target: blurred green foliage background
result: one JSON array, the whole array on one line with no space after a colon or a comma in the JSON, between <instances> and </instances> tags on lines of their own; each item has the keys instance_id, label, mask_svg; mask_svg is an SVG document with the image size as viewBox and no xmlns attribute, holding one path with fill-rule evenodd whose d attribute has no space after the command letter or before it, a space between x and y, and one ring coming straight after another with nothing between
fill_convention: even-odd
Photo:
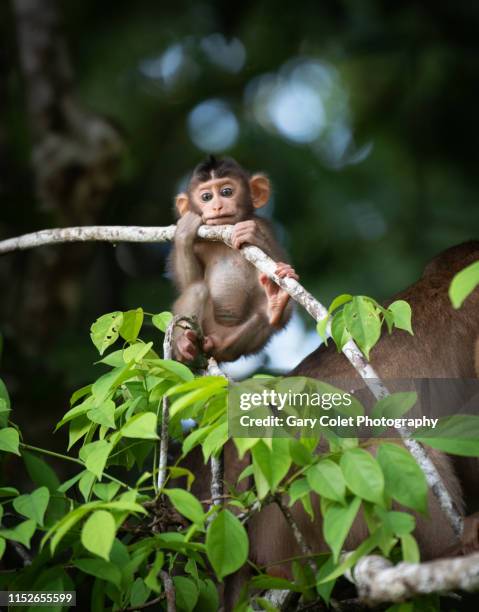
<instances>
[{"instance_id":1,"label":"blurred green foliage background","mask_svg":"<svg viewBox=\"0 0 479 612\"><path fill-rule=\"evenodd\" d=\"M304 285L325 304L340 292L363 293L382 299L415 281L428 259L446 247L477 236L479 222L477 156L478 135L479 11L478 3L361 0L284 2L261 0L233 3L186 1L173 2L72 0L58 3L71 62L75 94L82 106L107 118L121 133L125 146L118 178L92 219L95 224L167 225L174 222L173 198L194 165L209 152L232 155L252 171L265 171L273 182L274 196L266 214L272 216ZM168 245L93 245L50 246L47 252L60 259L61 282L73 288L62 305L49 303L50 287L58 282L40 262L40 250L5 255L0 258L0 278L2 283L1 328L3 338L2 373L13 396L17 416L34 440L49 435L55 418L64 412L70 391L92 379L96 355L88 337L90 323L103 312L140 306L153 313L169 308L175 295L165 270ZM10 2L0 5L0 225L1 239L68 223L68 212L47 208L35 191L32 167L32 131L26 100L25 80L20 67L16 17ZM69 251L79 254L81 265L70 270ZM29 311L33 297L42 301L41 307Z\"/></svg>"}]
</instances>

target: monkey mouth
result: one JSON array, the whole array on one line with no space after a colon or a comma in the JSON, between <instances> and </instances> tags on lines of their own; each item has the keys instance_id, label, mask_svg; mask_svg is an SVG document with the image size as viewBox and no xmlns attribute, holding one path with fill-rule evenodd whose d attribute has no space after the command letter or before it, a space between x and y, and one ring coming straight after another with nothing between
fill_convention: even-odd
<instances>
[{"instance_id":1,"label":"monkey mouth","mask_svg":"<svg viewBox=\"0 0 479 612\"><path fill-rule=\"evenodd\" d=\"M208 225L216 225L229 224L234 223L234 216L232 215L221 215L213 217L212 217L205 219L205 223Z\"/></svg>"}]
</instances>

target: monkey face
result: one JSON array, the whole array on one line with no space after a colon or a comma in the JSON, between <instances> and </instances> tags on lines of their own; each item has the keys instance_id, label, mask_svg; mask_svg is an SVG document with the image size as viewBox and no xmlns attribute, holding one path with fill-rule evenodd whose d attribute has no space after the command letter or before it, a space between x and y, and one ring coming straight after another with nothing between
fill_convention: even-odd
<instances>
[{"instance_id":1,"label":"monkey face","mask_svg":"<svg viewBox=\"0 0 479 612\"><path fill-rule=\"evenodd\" d=\"M203 223L210 225L216 225L235 224L250 218L254 217L254 209L265 205L268 201L270 193L270 185L267 177L258 173L246 181L234 176L216 177L214 175L206 181L191 182L188 193L177 194L176 205L181 217L189 210L201 216Z\"/></svg>"},{"instance_id":2,"label":"monkey face","mask_svg":"<svg viewBox=\"0 0 479 612\"><path fill-rule=\"evenodd\" d=\"M251 201L249 195L244 193L244 189L241 183L236 178L228 177L209 180L199 184L193 191L191 196L195 207L201 215L204 223L208 225L213 225L234 224L244 219L249 213L252 208Z\"/></svg>"}]
</instances>

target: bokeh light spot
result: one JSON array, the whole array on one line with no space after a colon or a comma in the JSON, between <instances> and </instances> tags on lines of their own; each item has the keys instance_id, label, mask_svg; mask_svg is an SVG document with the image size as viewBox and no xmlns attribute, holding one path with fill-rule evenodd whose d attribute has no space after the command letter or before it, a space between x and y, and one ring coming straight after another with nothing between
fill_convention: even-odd
<instances>
[{"instance_id":1,"label":"bokeh light spot","mask_svg":"<svg viewBox=\"0 0 479 612\"><path fill-rule=\"evenodd\" d=\"M203 102L196 106L191 112L188 117L188 126L189 134L194 144L203 151L212 153L224 151L232 146L237 140L239 133L239 127L238 122L234 114L229 107L224 101L217 99L211 99Z\"/></svg>"}]
</instances>

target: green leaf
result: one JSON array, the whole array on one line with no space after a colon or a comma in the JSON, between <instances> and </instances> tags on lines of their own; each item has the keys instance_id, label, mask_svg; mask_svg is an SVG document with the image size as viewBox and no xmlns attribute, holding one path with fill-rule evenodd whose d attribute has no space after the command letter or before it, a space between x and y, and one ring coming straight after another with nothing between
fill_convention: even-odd
<instances>
[{"instance_id":1,"label":"green leaf","mask_svg":"<svg viewBox=\"0 0 479 612\"><path fill-rule=\"evenodd\" d=\"M449 297L455 309L459 308L467 297L469 296L479 283L479 261L476 261L459 272L454 277L449 288Z\"/></svg>"},{"instance_id":2,"label":"green leaf","mask_svg":"<svg viewBox=\"0 0 479 612\"><path fill-rule=\"evenodd\" d=\"M260 438L234 438L233 441L238 451L239 458L242 459L247 451L256 445L260 440Z\"/></svg>"},{"instance_id":3,"label":"green leaf","mask_svg":"<svg viewBox=\"0 0 479 612\"><path fill-rule=\"evenodd\" d=\"M169 388L165 395L169 397L173 395L207 387L227 387L228 383L227 379L219 376L204 376L185 382L180 382Z\"/></svg>"},{"instance_id":4,"label":"green leaf","mask_svg":"<svg viewBox=\"0 0 479 612\"><path fill-rule=\"evenodd\" d=\"M354 565L355 565L360 558L368 554L377 547L380 539L380 535L379 531L375 531L371 536L361 543L359 547L352 553L348 555L344 561L330 574L321 580L321 584L325 584L337 578L343 574Z\"/></svg>"},{"instance_id":5,"label":"green leaf","mask_svg":"<svg viewBox=\"0 0 479 612\"><path fill-rule=\"evenodd\" d=\"M441 419L434 429L424 428L419 429L414 432L413 437L417 440L432 447L448 453L464 456L479 456L479 416L475 415L461 414L451 416Z\"/></svg>"},{"instance_id":6,"label":"green leaf","mask_svg":"<svg viewBox=\"0 0 479 612\"><path fill-rule=\"evenodd\" d=\"M142 326L144 316L142 307L136 309L127 311L123 313L123 322L119 330L120 335L128 342L131 343L135 342L138 336L140 330Z\"/></svg>"},{"instance_id":7,"label":"green leaf","mask_svg":"<svg viewBox=\"0 0 479 612\"><path fill-rule=\"evenodd\" d=\"M78 487L86 503L89 500L92 489L95 482L97 478L91 471L85 470L80 476Z\"/></svg>"},{"instance_id":8,"label":"green leaf","mask_svg":"<svg viewBox=\"0 0 479 612\"><path fill-rule=\"evenodd\" d=\"M87 444L80 450L79 456L85 463L86 468L100 480L102 477L105 466L109 455L113 448L113 445L109 442L105 440L97 440L97 441Z\"/></svg>"},{"instance_id":9,"label":"green leaf","mask_svg":"<svg viewBox=\"0 0 479 612\"><path fill-rule=\"evenodd\" d=\"M115 311L104 315L100 317L92 324L90 336L93 343L101 355L110 346L119 338L119 331L123 323L123 313L119 311Z\"/></svg>"},{"instance_id":10,"label":"green leaf","mask_svg":"<svg viewBox=\"0 0 479 612\"><path fill-rule=\"evenodd\" d=\"M108 354L102 359L94 363L101 363L110 366L114 368L120 368L124 366L125 362L123 358L123 349L119 349Z\"/></svg>"},{"instance_id":11,"label":"green leaf","mask_svg":"<svg viewBox=\"0 0 479 612\"><path fill-rule=\"evenodd\" d=\"M325 540L331 549L333 553L334 560L337 561L345 540L348 534L359 509L361 502L361 498L355 497L349 505L344 506L334 503L329 506L324 517L323 531Z\"/></svg>"},{"instance_id":12,"label":"green leaf","mask_svg":"<svg viewBox=\"0 0 479 612\"><path fill-rule=\"evenodd\" d=\"M90 393L92 385L90 384L85 386L84 386L73 393L70 398L70 406L73 406L77 401Z\"/></svg>"},{"instance_id":13,"label":"green leaf","mask_svg":"<svg viewBox=\"0 0 479 612\"><path fill-rule=\"evenodd\" d=\"M227 380L220 381L216 381L193 391L189 392L172 402L170 409L170 416L173 418L186 408L191 406L198 401L206 400L213 396L220 391L227 385Z\"/></svg>"},{"instance_id":14,"label":"green leaf","mask_svg":"<svg viewBox=\"0 0 479 612\"><path fill-rule=\"evenodd\" d=\"M50 493L54 493L60 485L60 482L55 472L46 461L34 454L23 450L22 457L27 471L32 481L38 486L42 486L47 487Z\"/></svg>"},{"instance_id":15,"label":"green leaf","mask_svg":"<svg viewBox=\"0 0 479 612\"><path fill-rule=\"evenodd\" d=\"M339 352L351 337L351 335L346 328L344 316L344 311L342 310L335 314L332 318L331 325L331 336L336 345Z\"/></svg>"},{"instance_id":16,"label":"green leaf","mask_svg":"<svg viewBox=\"0 0 479 612\"><path fill-rule=\"evenodd\" d=\"M393 533L397 535L402 536L409 534L413 532L415 528L415 520L413 516L404 512L395 511L391 511L386 513L388 523Z\"/></svg>"},{"instance_id":17,"label":"green leaf","mask_svg":"<svg viewBox=\"0 0 479 612\"><path fill-rule=\"evenodd\" d=\"M2 558L6 547L6 542L4 538L0 538L0 559Z\"/></svg>"},{"instance_id":18,"label":"green leaf","mask_svg":"<svg viewBox=\"0 0 479 612\"><path fill-rule=\"evenodd\" d=\"M203 525L205 518L205 514L201 504L196 497L187 491L178 488L176 489L164 489L163 491L165 495L167 495L171 502L178 512L197 525Z\"/></svg>"},{"instance_id":19,"label":"green leaf","mask_svg":"<svg viewBox=\"0 0 479 612\"><path fill-rule=\"evenodd\" d=\"M172 312L165 311L158 314L152 316L152 321L153 325L161 331L165 332L167 328L173 317Z\"/></svg>"},{"instance_id":20,"label":"green leaf","mask_svg":"<svg viewBox=\"0 0 479 612\"><path fill-rule=\"evenodd\" d=\"M151 592L151 591L146 585L144 581L138 576L131 587L130 598L130 603L132 607L142 606L147 600Z\"/></svg>"},{"instance_id":21,"label":"green leaf","mask_svg":"<svg viewBox=\"0 0 479 612\"><path fill-rule=\"evenodd\" d=\"M194 379L194 376L190 369L185 365L176 361L172 360L162 359L153 359L152 362L168 372L175 375L179 379L184 381L188 381Z\"/></svg>"},{"instance_id":22,"label":"green leaf","mask_svg":"<svg viewBox=\"0 0 479 612\"><path fill-rule=\"evenodd\" d=\"M84 415L91 409L94 404L94 399L92 396L88 396L83 402L73 407L65 413L61 420L56 424L55 431L59 429L66 423Z\"/></svg>"},{"instance_id":23,"label":"green leaf","mask_svg":"<svg viewBox=\"0 0 479 612\"><path fill-rule=\"evenodd\" d=\"M6 497L15 496L19 494L18 490L12 487L0 487L0 497Z\"/></svg>"},{"instance_id":24,"label":"green leaf","mask_svg":"<svg viewBox=\"0 0 479 612\"><path fill-rule=\"evenodd\" d=\"M25 494L15 498L13 501L13 506L18 513L26 517L35 521L38 525L43 526L43 519L49 502L50 496L49 490L45 487L41 487L29 494Z\"/></svg>"},{"instance_id":25,"label":"green leaf","mask_svg":"<svg viewBox=\"0 0 479 612\"><path fill-rule=\"evenodd\" d=\"M336 309L345 304L349 302L353 299L353 296L349 294L340 294L340 295L333 299L328 309L329 314L333 313Z\"/></svg>"},{"instance_id":26,"label":"green leaf","mask_svg":"<svg viewBox=\"0 0 479 612\"><path fill-rule=\"evenodd\" d=\"M364 296L356 296L343 308L345 326L368 360L370 351L380 338L381 330L381 322L376 307L369 299Z\"/></svg>"},{"instance_id":27,"label":"green leaf","mask_svg":"<svg viewBox=\"0 0 479 612\"><path fill-rule=\"evenodd\" d=\"M164 563L164 554L161 550L156 553L155 559L145 579L145 584L152 590L157 593L160 593L162 589L162 586L158 580L158 575Z\"/></svg>"},{"instance_id":28,"label":"green leaf","mask_svg":"<svg viewBox=\"0 0 479 612\"><path fill-rule=\"evenodd\" d=\"M403 561L411 563L419 563L420 559L420 554L418 546L416 541L414 537L410 534L406 534L400 537Z\"/></svg>"},{"instance_id":29,"label":"green leaf","mask_svg":"<svg viewBox=\"0 0 479 612\"><path fill-rule=\"evenodd\" d=\"M87 412L87 417L93 422L104 426L110 428L115 428L115 411L116 407L114 402L110 399L106 400L98 406L96 406Z\"/></svg>"},{"instance_id":30,"label":"green leaf","mask_svg":"<svg viewBox=\"0 0 479 612\"><path fill-rule=\"evenodd\" d=\"M232 513L227 510L221 510L208 527L206 538L206 550L207 556L215 572L219 579L231 574L240 568L246 562L248 554L248 538L245 529L241 523Z\"/></svg>"},{"instance_id":31,"label":"green leaf","mask_svg":"<svg viewBox=\"0 0 479 612\"><path fill-rule=\"evenodd\" d=\"M394 320L394 324L396 328L404 330L408 332L414 336L411 324L411 318L412 314L410 305L406 301L402 300L397 300L389 305L388 310L393 313Z\"/></svg>"},{"instance_id":32,"label":"green leaf","mask_svg":"<svg viewBox=\"0 0 479 612\"><path fill-rule=\"evenodd\" d=\"M330 320L330 316L326 316L318 322L316 326L316 330L321 339L327 344L328 335L327 330L328 324Z\"/></svg>"},{"instance_id":33,"label":"green leaf","mask_svg":"<svg viewBox=\"0 0 479 612\"><path fill-rule=\"evenodd\" d=\"M378 418L383 416L387 418L399 418L411 409L417 401L417 394L414 392L397 392L378 400L373 409L371 416L373 418Z\"/></svg>"},{"instance_id":34,"label":"green leaf","mask_svg":"<svg viewBox=\"0 0 479 612\"><path fill-rule=\"evenodd\" d=\"M24 545L25 547L30 548L30 541L36 529L36 524L35 520L29 519L19 524L13 528L7 529L0 529L0 537L18 542Z\"/></svg>"},{"instance_id":35,"label":"green leaf","mask_svg":"<svg viewBox=\"0 0 479 612\"><path fill-rule=\"evenodd\" d=\"M99 483L94 485L93 490L96 496L105 501L111 501L117 493L120 487L120 484L115 482L110 482L105 484Z\"/></svg>"},{"instance_id":36,"label":"green leaf","mask_svg":"<svg viewBox=\"0 0 479 612\"><path fill-rule=\"evenodd\" d=\"M187 490L190 490L193 483L195 479L195 474L190 470L186 468L174 466L170 466L172 467L168 467L171 479L175 479L186 476L186 480L187 486Z\"/></svg>"},{"instance_id":37,"label":"green leaf","mask_svg":"<svg viewBox=\"0 0 479 612\"><path fill-rule=\"evenodd\" d=\"M112 370L99 377L92 386L92 391L95 401L98 405L107 399L108 396L112 395L118 386L134 376L134 362L133 362Z\"/></svg>"},{"instance_id":38,"label":"green leaf","mask_svg":"<svg viewBox=\"0 0 479 612\"><path fill-rule=\"evenodd\" d=\"M293 462L297 465L302 467L306 466L310 464L314 461L316 457L303 443L298 440L292 438L289 440L290 450L290 455Z\"/></svg>"},{"instance_id":39,"label":"green leaf","mask_svg":"<svg viewBox=\"0 0 479 612\"><path fill-rule=\"evenodd\" d=\"M121 432L122 436L129 438L150 439L158 439L157 428L157 418L155 414L151 412L144 413L135 415L122 427Z\"/></svg>"},{"instance_id":40,"label":"green leaf","mask_svg":"<svg viewBox=\"0 0 479 612\"><path fill-rule=\"evenodd\" d=\"M311 488L320 495L327 498L340 503L345 503L346 484L341 470L337 464L330 460L326 459L314 465L309 468L306 473L307 480Z\"/></svg>"},{"instance_id":41,"label":"green leaf","mask_svg":"<svg viewBox=\"0 0 479 612\"><path fill-rule=\"evenodd\" d=\"M59 486L57 490L61 493L65 493L67 491L81 478L84 473L90 473L86 471L82 471L66 481Z\"/></svg>"},{"instance_id":42,"label":"green leaf","mask_svg":"<svg viewBox=\"0 0 479 612\"><path fill-rule=\"evenodd\" d=\"M86 504L80 506L66 515L50 528L42 540L41 546L44 546L47 541L51 538L50 545L51 553L54 554L56 547L69 530L86 514L87 514L94 505L92 504Z\"/></svg>"},{"instance_id":43,"label":"green leaf","mask_svg":"<svg viewBox=\"0 0 479 612\"><path fill-rule=\"evenodd\" d=\"M127 363L135 362L136 363L140 362L150 351L153 345L153 342L146 343L138 342L124 349L123 354L123 360Z\"/></svg>"},{"instance_id":44,"label":"green leaf","mask_svg":"<svg viewBox=\"0 0 479 612\"><path fill-rule=\"evenodd\" d=\"M97 510L88 518L83 527L81 535L81 540L84 547L91 552L108 561L113 542L115 538L116 530L115 520L111 514L104 510Z\"/></svg>"},{"instance_id":45,"label":"green leaf","mask_svg":"<svg viewBox=\"0 0 479 612\"><path fill-rule=\"evenodd\" d=\"M203 455L206 462L210 456L216 454L224 445L228 439L228 423L225 422L217 426L208 434L203 443L202 446Z\"/></svg>"},{"instance_id":46,"label":"green leaf","mask_svg":"<svg viewBox=\"0 0 479 612\"><path fill-rule=\"evenodd\" d=\"M182 447L182 451L183 455L187 454L195 447L203 441L213 429L213 426L208 426L196 429L195 429L184 439Z\"/></svg>"},{"instance_id":47,"label":"green leaf","mask_svg":"<svg viewBox=\"0 0 479 612\"><path fill-rule=\"evenodd\" d=\"M195 612L209 612L219 610L219 598L216 586L211 579L197 581L197 585L199 589L199 596L195 608Z\"/></svg>"},{"instance_id":48,"label":"green leaf","mask_svg":"<svg viewBox=\"0 0 479 612\"><path fill-rule=\"evenodd\" d=\"M175 601L177 612L190 612L195 608L198 598L198 589L194 581L189 578L181 576L174 576L173 580L175 591Z\"/></svg>"},{"instance_id":49,"label":"green leaf","mask_svg":"<svg viewBox=\"0 0 479 612\"><path fill-rule=\"evenodd\" d=\"M1 408L0 419L0 427L5 427L8 423L8 416L11 409L11 404L9 394L4 382L0 378L0 404ZM2 338L0 335L0 348L2 343Z\"/></svg>"},{"instance_id":50,"label":"green leaf","mask_svg":"<svg viewBox=\"0 0 479 612\"><path fill-rule=\"evenodd\" d=\"M289 440L282 438L273 438L271 441L272 448L270 450L263 441L256 445L252 450L253 462L258 465L266 479L273 492L288 472L291 466L291 458L289 452Z\"/></svg>"},{"instance_id":51,"label":"green leaf","mask_svg":"<svg viewBox=\"0 0 479 612\"><path fill-rule=\"evenodd\" d=\"M423 513L427 512L427 506L428 486L423 472L409 452L398 444L382 443L379 447L377 455L377 459L382 469L384 475L386 492L394 499L403 505Z\"/></svg>"},{"instance_id":52,"label":"green leaf","mask_svg":"<svg viewBox=\"0 0 479 612\"><path fill-rule=\"evenodd\" d=\"M350 490L358 496L364 499L378 504L383 506L384 478L381 469L377 461L371 454L360 448L356 448L345 451L340 460L340 464L346 483Z\"/></svg>"},{"instance_id":53,"label":"green leaf","mask_svg":"<svg viewBox=\"0 0 479 612\"><path fill-rule=\"evenodd\" d=\"M99 507L110 510L114 511L118 511L137 512L141 514L148 514L144 507L139 504L134 502L127 499L118 499L118 500L102 503L99 504ZM124 498L133 491L128 491L120 497ZM132 494L136 494L134 490Z\"/></svg>"},{"instance_id":54,"label":"green leaf","mask_svg":"<svg viewBox=\"0 0 479 612\"><path fill-rule=\"evenodd\" d=\"M306 478L299 478L292 483L288 490L289 502L290 507L299 499L310 493L312 489L308 482Z\"/></svg>"},{"instance_id":55,"label":"green leaf","mask_svg":"<svg viewBox=\"0 0 479 612\"><path fill-rule=\"evenodd\" d=\"M332 554L320 568L316 575L316 589L321 598L325 601L325 603L329 606L332 591L335 585L336 581L335 579L328 582L323 582L324 578L331 574L334 568L334 560Z\"/></svg>"},{"instance_id":56,"label":"green leaf","mask_svg":"<svg viewBox=\"0 0 479 612\"><path fill-rule=\"evenodd\" d=\"M0 450L6 452L14 453L15 454L20 455L19 448L19 435L17 429L10 427L8 427L0 430Z\"/></svg>"},{"instance_id":57,"label":"green leaf","mask_svg":"<svg viewBox=\"0 0 479 612\"><path fill-rule=\"evenodd\" d=\"M83 572L104 580L108 581L120 588L121 582L121 572L119 568L111 563L99 558L80 558L73 561L74 565Z\"/></svg>"}]
</instances>

